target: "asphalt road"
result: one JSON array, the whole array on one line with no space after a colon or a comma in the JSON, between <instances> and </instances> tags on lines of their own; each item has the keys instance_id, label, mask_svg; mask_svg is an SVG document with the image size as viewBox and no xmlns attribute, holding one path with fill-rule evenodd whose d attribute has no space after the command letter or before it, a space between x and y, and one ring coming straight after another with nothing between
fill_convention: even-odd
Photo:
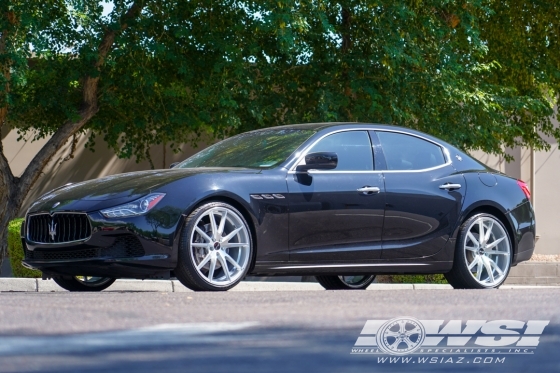
<instances>
[{"instance_id":1,"label":"asphalt road","mask_svg":"<svg viewBox=\"0 0 560 373\"><path fill-rule=\"evenodd\" d=\"M205 293L113 292L93 293L0 293L0 372L220 372L468 372L472 371L497 372L534 372L543 373L560 371L560 288L479 291L459 290L331 291L290 291ZM537 347L528 354L491 355L480 353L446 355L437 353L408 355L414 358L408 362L383 360L380 354L351 354L352 350L367 320L386 320L402 316L409 316L421 320L550 320ZM418 357L436 358L431 363Z\"/></svg>"}]
</instances>

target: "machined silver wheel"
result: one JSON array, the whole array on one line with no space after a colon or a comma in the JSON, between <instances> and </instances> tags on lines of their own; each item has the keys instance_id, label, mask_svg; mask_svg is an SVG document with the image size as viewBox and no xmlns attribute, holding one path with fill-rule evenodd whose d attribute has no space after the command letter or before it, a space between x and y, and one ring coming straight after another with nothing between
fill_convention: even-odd
<instances>
[{"instance_id":1,"label":"machined silver wheel","mask_svg":"<svg viewBox=\"0 0 560 373\"><path fill-rule=\"evenodd\" d=\"M502 224L495 217L488 215L480 215L469 224L463 239L463 250L464 260L468 270L474 279L481 285L485 287L493 287L497 286L503 282L509 271L511 260L511 245L508 234Z\"/></svg>"},{"instance_id":2,"label":"machined silver wheel","mask_svg":"<svg viewBox=\"0 0 560 373\"><path fill-rule=\"evenodd\" d=\"M364 287L364 286L368 286L374 279L376 275L358 275L354 276L338 276L341 281L347 286L350 288L356 289L360 289Z\"/></svg>"},{"instance_id":3,"label":"machined silver wheel","mask_svg":"<svg viewBox=\"0 0 560 373\"><path fill-rule=\"evenodd\" d=\"M375 279L376 275L345 275L341 276L331 275L319 275L315 276L318 282L327 290L363 290L367 288Z\"/></svg>"},{"instance_id":4,"label":"machined silver wheel","mask_svg":"<svg viewBox=\"0 0 560 373\"><path fill-rule=\"evenodd\" d=\"M85 276L74 276L75 279L80 283L85 286L92 287L100 287L110 282L114 282L114 279L105 277Z\"/></svg>"},{"instance_id":5,"label":"machined silver wheel","mask_svg":"<svg viewBox=\"0 0 560 373\"><path fill-rule=\"evenodd\" d=\"M52 279L60 286L65 289L69 291L77 291L94 292L101 291L109 287L115 282L114 278L91 276L57 276Z\"/></svg>"},{"instance_id":6,"label":"machined silver wheel","mask_svg":"<svg viewBox=\"0 0 560 373\"><path fill-rule=\"evenodd\" d=\"M251 258L251 240L248 227L238 212L228 207L224 205L210 208L196 218L190 237L190 256L198 275L206 282L217 287L227 287L239 281L245 274Z\"/></svg>"}]
</instances>

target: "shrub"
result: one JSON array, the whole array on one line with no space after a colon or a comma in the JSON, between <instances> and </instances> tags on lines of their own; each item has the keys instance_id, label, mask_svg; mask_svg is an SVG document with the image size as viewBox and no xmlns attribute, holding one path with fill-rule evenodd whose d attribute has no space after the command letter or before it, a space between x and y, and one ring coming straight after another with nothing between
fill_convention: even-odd
<instances>
[{"instance_id":1,"label":"shrub","mask_svg":"<svg viewBox=\"0 0 560 373\"><path fill-rule=\"evenodd\" d=\"M20 234L21 226L24 220L23 218L13 220L9 223L8 240L8 253L12 270L14 277L33 278L42 277L42 272L35 270L31 270L22 266L21 262L24 258L24 253Z\"/></svg>"},{"instance_id":2,"label":"shrub","mask_svg":"<svg viewBox=\"0 0 560 373\"><path fill-rule=\"evenodd\" d=\"M429 274L427 275L383 275L377 276L377 281L384 283L425 283L444 284L448 283L443 274Z\"/></svg>"}]
</instances>

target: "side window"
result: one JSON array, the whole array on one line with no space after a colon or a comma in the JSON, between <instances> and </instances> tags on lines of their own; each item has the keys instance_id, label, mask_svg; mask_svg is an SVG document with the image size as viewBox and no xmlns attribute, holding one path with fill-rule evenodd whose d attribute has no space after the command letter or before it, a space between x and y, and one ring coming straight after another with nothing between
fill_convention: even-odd
<instances>
[{"instance_id":1,"label":"side window","mask_svg":"<svg viewBox=\"0 0 560 373\"><path fill-rule=\"evenodd\" d=\"M388 170L420 170L435 167L446 163L442 148L434 143L409 135L398 133L378 131L377 134L385 156Z\"/></svg>"},{"instance_id":2,"label":"side window","mask_svg":"<svg viewBox=\"0 0 560 373\"><path fill-rule=\"evenodd\" d=\"M320 152L333 152L337 153L338 159L338 165L335 171L366 171L373 170L373 163L372 146L367 132L363 131L349 131L345 132L341 132L330 135L322 139L310 149L309 153Z\"/></svg>"}]
</instances>

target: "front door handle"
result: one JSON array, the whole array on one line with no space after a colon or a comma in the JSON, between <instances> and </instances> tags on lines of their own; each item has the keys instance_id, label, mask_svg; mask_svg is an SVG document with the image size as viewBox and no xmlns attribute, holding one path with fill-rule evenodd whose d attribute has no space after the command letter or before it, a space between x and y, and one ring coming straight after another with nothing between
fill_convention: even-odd
<instances>
[{"instance_id":1,"label":"front door handle","mask_svg":"<svg viewBox=\"0 0 560 373\"><path fill-rule=\"evenodd\" d=\"M380 192L380 188L378 187L365 186L361 188L358 188L357 190L358 192L363 194L366 195L376 194Z\"/></svg>"},{"instance_id":2,"label":"front door handle","mask_svg":"<svg viewBox=\"0 0 560 373\"><path fill-rule=\"evenodd\" d=\"M442 189L450 190L455 189L459 189L461 188L461 184L447 183L446 184L440 185L439 188Z\"/></svg>"}]
</instances>

